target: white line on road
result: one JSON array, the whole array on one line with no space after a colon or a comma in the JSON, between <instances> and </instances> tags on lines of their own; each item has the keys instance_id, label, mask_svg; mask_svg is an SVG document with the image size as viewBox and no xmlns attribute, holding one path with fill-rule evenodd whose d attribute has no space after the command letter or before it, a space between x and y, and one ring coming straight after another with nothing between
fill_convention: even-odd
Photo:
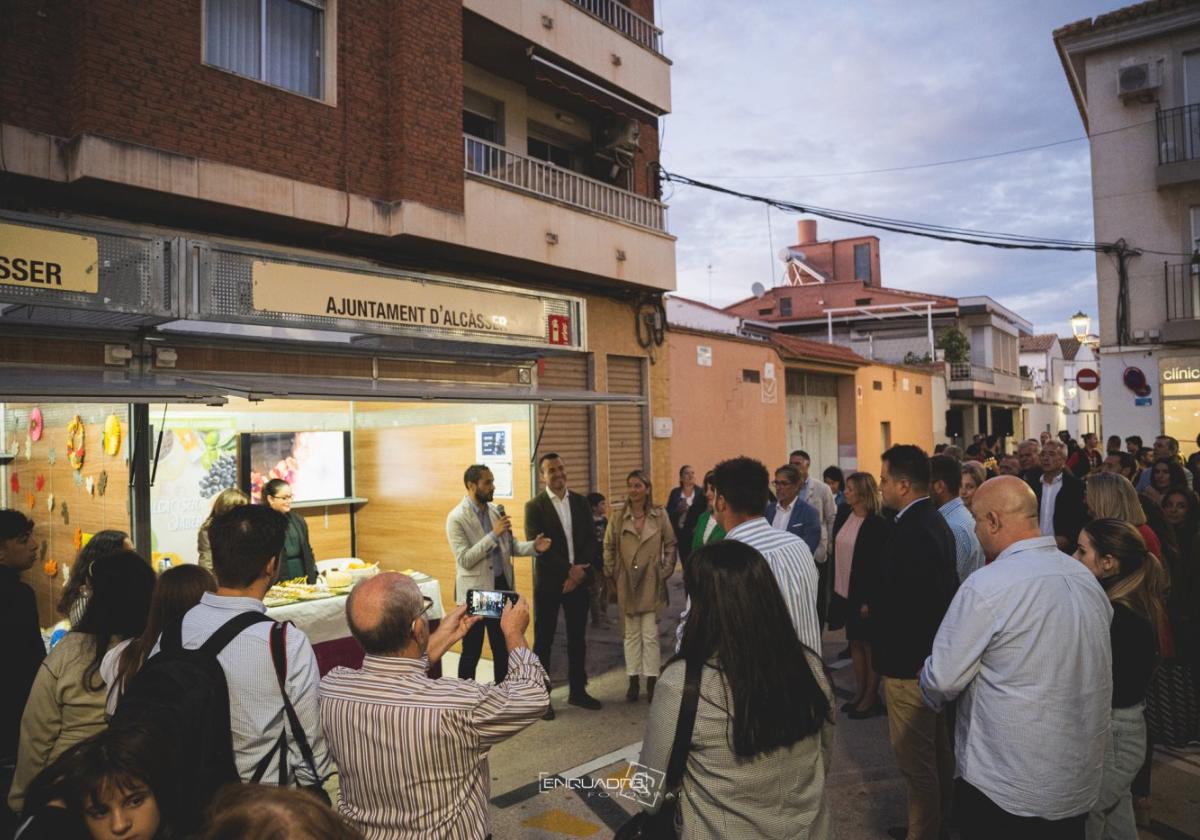
<instances>
[{"instance_id":1,"label":"white line on road","mask_svg":"<svg viewBox=\"0 0 1200 840\"><path fill-rule=\"evenodd\" d=\"M598 770L622 761L631 762L636 761L640 754L642 742L638 741L627 746L611 752L569 770L562 771L556 775L566 779L576 779L590 774Z\"/></svg>"}]
</instances>

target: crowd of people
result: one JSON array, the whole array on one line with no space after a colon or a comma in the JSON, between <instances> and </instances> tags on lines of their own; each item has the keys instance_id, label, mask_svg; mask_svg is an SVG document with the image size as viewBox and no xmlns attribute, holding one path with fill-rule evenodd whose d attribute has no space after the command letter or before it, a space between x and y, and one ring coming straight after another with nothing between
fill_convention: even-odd
<instances>
[{"instance_id":1,"label":"crowd of people","mask_svg":"<svg viewBox=\"0 0 1200 840\"><path fill-rule=\"evenodd\" d=\"M569 490L566 461L552 452L538 459L543 491L525 503L525 540L516 539L486 465L466 468L463 500L446 517L447 540L457 564L455 607L432 629L429 600L408 575L388 571L357 585L346 600L346 623L365 653L361 669L336 668L322 677L305 633L265 615L265 592L278 579L312 574L306 536L290 513L285 484L262 506L230 493L201 528L207 564L175 566L157 577L120 532L100 533L81 551L60 607L72 628L47 654L31 589L18 578L38 557L32 521L16 510L0 510L0 617L10 653L0 748L7 802L5 837L40 838L488 837L490 830L486 753L539 720L554 720L547 677L560 610L566 621L569 703L594 712L602 703L587 692L586 627L606 623L614 601L623 631L628 702L650 701L636 788L646 819L666 820L682 837L831 837L832 816L825 793L837 709L821 646L823 629L844 629L856 690L841 710L849 721L884 715L907 800L907 823L888 830L896 838L939 840L953 827L964 838L1134 838L1149 805L1151 736L1176 744L1200 738L1196 716L1200 633L1200 456L1183 463L1173 438L1115 440L1103 454L1093 434L1080 445L1045 435L1007 454L1004 440L980 439L965 450L896 445L884 452L878 473L827 468L818 480L803 450L774 470L746 456L722 461L702 476L686 465L664 505L656 505L648 473L630 472L622 505ZM521 594L494 619L468 613L468 589L514 589L513 556L534 556L532 604ZM669 580L681 567L686 603L665 665L658 641ZM458 678L433 679L428 670L461 640ZM485 634L493 653L494 681L475 680ZM326 788L337 771L337 809Z\"/></svg>"}]
</instances>

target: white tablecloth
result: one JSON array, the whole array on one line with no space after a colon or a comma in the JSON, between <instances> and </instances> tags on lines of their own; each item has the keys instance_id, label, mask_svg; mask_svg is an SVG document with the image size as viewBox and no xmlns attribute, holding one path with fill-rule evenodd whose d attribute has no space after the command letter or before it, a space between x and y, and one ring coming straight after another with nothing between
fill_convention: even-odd
<instances>
[{"instance_id":1,"label":"white tablecloth","mask_svg":"<svg viewBox=\"0 0 1200 840\"><path fill-rule=\"evenodd\" d=\"M290 621L306 634L313 645L346 637L350 635L345 613L346 595L310 601L304 601L268 609L266 614L278 621ZM444 615L439 582L431 578L418 583L421 593L435 602L427 615L429 619L441 619Z\"/></svg>"}]
</instances>

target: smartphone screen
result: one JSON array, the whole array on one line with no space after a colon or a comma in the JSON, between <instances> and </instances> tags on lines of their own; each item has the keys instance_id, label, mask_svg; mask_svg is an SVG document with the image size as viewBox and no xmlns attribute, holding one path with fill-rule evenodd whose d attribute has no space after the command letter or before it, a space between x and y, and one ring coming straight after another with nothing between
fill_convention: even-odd
<instances>
[{"instance_id":1,"label":"smartphone screen","mask_svg":"<svg viewBox=\"0 0 1200 840\"><path fill-rule=\"evenodd\" d=\"M467 615L476 615L491 618L500 618L505 600L515 604L519 598L518 593L511 591L470 589L466 594Z\"/></svg>"}]
</instances>

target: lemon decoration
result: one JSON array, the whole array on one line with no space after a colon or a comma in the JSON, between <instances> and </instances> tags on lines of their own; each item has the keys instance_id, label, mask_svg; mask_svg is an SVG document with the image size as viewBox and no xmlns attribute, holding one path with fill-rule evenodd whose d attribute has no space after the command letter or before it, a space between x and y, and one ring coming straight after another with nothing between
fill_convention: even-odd
<instances>
[{"instance_id":1,"label":"lemon decoration","mask_svg":"<svg viewBox=\"0 0 1200 840\"><path fill-rule=\"evenodd\" d=\"M122 434L121 426L119 418L114 414L110 414L105 421L103 432L103 447L106 454L110 456L114 456L119 452Z\"/></svg>"},{"instance_id":2,"label":"lemon decoration","mask_svg":"<svg viewBox=\"0 0 1200 840\"><path fill-rule=\"evenodd\" d=\"M80 415L75 415L69 424L67 430L67 457L72 468L77 471L81 469L84 461L85 427Z\"/></svg>"}]
</instances>

